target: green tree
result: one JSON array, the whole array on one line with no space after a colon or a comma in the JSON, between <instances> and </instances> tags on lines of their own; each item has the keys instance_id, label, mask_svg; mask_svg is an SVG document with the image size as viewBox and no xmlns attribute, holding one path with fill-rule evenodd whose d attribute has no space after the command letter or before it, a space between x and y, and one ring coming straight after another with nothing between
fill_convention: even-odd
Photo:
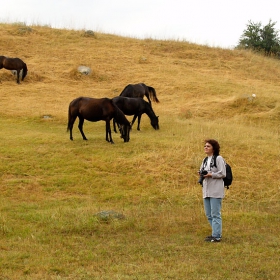
<instances>
[{"instance_id":1,"label":"green tree","mask_svg":"<svg viewBox=\"0 0 280 280\"><path fill-rule=\"evenodd\" d=\"M239 40L238 48L251 49L255 51L261 51L265 53L265 55L277 55L280 51L280 40L278 36L279 31L275 30L275 26L276 22L272 22L271 19L268 24L262 27L262 23L253 23L251 20L247 25L247 29L244 30L242 35Z\"/></svg>"}]
</instances>

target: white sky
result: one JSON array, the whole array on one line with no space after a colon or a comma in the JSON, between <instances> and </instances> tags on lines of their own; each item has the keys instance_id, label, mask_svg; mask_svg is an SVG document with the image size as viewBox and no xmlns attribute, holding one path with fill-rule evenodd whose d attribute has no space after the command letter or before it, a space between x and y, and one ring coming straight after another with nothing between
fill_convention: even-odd
<instances>
[{"instance_id":1,"label":"white sky","mask_svg":"<svg viewBox=\"0 0 280 280\"><path fill-rule=\"evenodd\" d=\"M280 30L280 21L279 17L280 5L280 0L234 0L138 0L17 0L1 0L1 7L0 22L8 23L23 22L29 25L46 25L57 28L78 29L92 30L98 32L140 38L182 40L215 47L231 48L237 45L240 38L250 19L253 23L261 22L263 26L268 24L270 19L276 23L275 29Z\"/></svg>"}]
</instances>

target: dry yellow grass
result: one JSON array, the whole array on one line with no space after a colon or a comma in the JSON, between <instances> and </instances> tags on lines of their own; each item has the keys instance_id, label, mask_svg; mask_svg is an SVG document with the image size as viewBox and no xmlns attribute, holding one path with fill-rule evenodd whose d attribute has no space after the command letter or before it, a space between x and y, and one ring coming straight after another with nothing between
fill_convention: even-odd
<instances>
[{"instance_id":1,"label":"dry yellow grass","mask_svg":"<svg viewBox=\"0 0 280 280\"><path fill-rule=\"evenodd\" d=\"M0 119L0 170L1 174L0 223L0 279L277 279L280 272L277 264L279 252L279 204L280 174L279 170L280 66L279 61L246 51L215 48L176 41L141 40L97 33L93 36L85 36L85 31L61 30L38 26L27 27L19 24L0 24L0 43L1 55L21 58L27 63L29 71L25 81L18 85L9 70L0 69L1 106ZM104 97L116 97L127 84L142 82L155 87L160 103L152 105L160 121L160 131L153 131L146 116L142 117L141 132L132 129L130 142L125 144L114 134L115 146L105 142L105 123L85 123L84 129L89 141L83 141L75 123L73 143L66 132L68 106L71 100L79 96ZM203 244L204 236L209 234L209 228L203 213L200 188L197 184L197 169L203 157L202 142L207 136L220 140L223 155L231 164L234 174L233 186L228 192L223 206L224 228L224 241L220 244ZM93 215L99 211L110 209L120 211L126 216L126 220L101 222ZM88 77L76 72L79 65L90 66L93 71Z\"/></svg>"}]
</instances>

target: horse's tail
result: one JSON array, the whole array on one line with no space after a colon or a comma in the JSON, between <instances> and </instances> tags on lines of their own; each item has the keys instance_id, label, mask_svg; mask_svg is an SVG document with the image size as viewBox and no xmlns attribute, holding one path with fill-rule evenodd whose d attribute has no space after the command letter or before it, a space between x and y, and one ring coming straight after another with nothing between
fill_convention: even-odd
<instances>
[{"instance_id":1,"label":"horse's tail","mask_svg":"<svg viewBox=\"0 0 280 280\"><path fill-rule=\"evenodd\" d=\"M74 121L73 123L73 115L72 110L73 106L76 106L76 104L80 99L81 98L78 98L74 99L74 100L70 102L68 110L68 119L67 132L72 129L73 125ZM76 118L77 117L75 117L74 122Z\"/></svg>"},{"instance_id":2,"label":"horse's tail","mask_svg":"<svg viewBox=\"0 0 280 280\"><path fill-rule=\"evenodd\" d=\"M0 69L4 68L3 67L3 61L5 57L4 56L0 56Z\"/></svg>"},{"instance_id":3,"label":"horse's tail","mask_svg":"<svg viewBox=\"0 0 280 280\"><path fill-rule=\"evenodd\" d=\"M154 88L150 86L146 86L148 87L149 95L152 99L154 101L157 103L159 103L159 101L156 95L156 92Z\"/></svg>"},{"instance_id":4,"label":"horse's tail","mask_svg":"<svg viewBox=\"0 0 280 280\"><path fill-rule=\"evenodd\" d=\"M23 63L23 67L22 80L23 81L27 74L27 70L28 71L26 63Z\"/></svg>"},{"instance_id":5,"label":"horse's tail","mask_svg":"<svg viewBox=\"0 0 280 280\"><path fill-rule=\"evenodd\" d=\"M67 132L70 130L70 125L71 113L71 108L70 110L71 106L72 101L69 105L68 112L68 119Z\"/></svg>"}]
</instances>

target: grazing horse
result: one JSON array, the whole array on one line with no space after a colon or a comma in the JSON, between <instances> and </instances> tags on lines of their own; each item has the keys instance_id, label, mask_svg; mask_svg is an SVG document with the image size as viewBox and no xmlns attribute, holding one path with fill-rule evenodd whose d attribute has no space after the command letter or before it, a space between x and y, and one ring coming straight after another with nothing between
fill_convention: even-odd
<instances>
[{"instance_id":1,"label":"grazing horse","mask_svg":"<svg viewBox=\"0 0 280 280\"><path fill-rule=\"evenodd\" d=\"M151 101L150 96L152 99L152 100L158 103L159 103L159 101L156 95L156 92L154 88L150 86L146 86L144 83L141 83L137 84L130 84L125 87L121 93L120 96L127 97L137 97L144 98L145 95L151 105Z\"/></svg>"},{"instance_id":2,"label":"grazing horse","mask_svg":"<svg viewBox=\"0 0 280 280\"><path fill-rule=\"evenodd\" d=\"M119 96L112 98L113 103L126 115L134 115L131 125L131 128L134 123L137 117L138 117L138 123L137 130L140 130L140 123L142 114L146 113L150 119L152 127L156 130L159 129L159 125L158 116L156 116L150 104L141 98L131 98ZM115 133L116 129L115 122L119 123L118 122L118 121L114 119L113 122L114 128Z\"/></svg>"},{"instance_id":3,"label":"grazing horse","mask_svg":"<svg viewBox=\"0 0 280 280\"><path fill-rule=\"evenodd\" d=\"M75 99L69 104L68 119L68 124L67 131L70 130L70 140L73 140L72 131L74 123L77 117L79 118L79 122L78 127L82 136L84 140L88 140L87 139L83 131L83 126L84 120L95 122L102 120L106 121L106 141L114 143L112 139L111 134L110 122L112 118L116 119L118 123L122 126L121 132L122 134L121 136L124 140L124 142L129 142L130 124L123 113L118 107L114 105L112 99L107 98L103 98L99 99L86 97L80 97Z\"/></svg>"},{"instance_id":4,"label":"grazing horse","mask_svg":"<svg viewBox=\"0 0 280 280\"><path fill-rule=\"evenodd\" d=\"M20 81L20 73L22 69L22 81L23 81L27 74L28 68L27 70L27 66L21 59L17 58L9 58L4 56L0 56L0 69L4 68L8 70L16 70L17 74L17 82L19 85Z\"/></svg>"}]
</instances>

